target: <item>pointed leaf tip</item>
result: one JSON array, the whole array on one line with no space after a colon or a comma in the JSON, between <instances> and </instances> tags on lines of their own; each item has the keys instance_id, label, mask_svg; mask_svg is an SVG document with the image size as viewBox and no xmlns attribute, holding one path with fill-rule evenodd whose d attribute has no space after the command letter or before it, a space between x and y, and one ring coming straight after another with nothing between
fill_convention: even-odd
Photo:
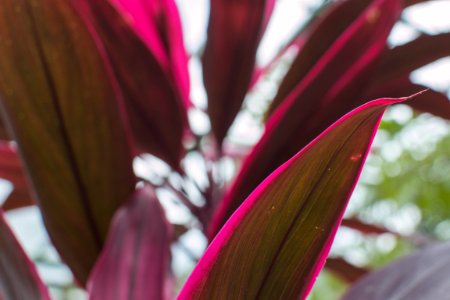
<instances>
[{"instance_id":1,"label":"pointed leaf tip","mask_svg":"<svg viewBox=\"0 0 450 300\"><path fill-rule=\"evenodd\" d=\"M382 116L387 106L405 100L406 99L379 99L368 103L352 111L337 121L288 161L276 170L260 184L235 212L216 236L188 279L180 295L180 299L303 299L307 296L318 273L323 265L351 194L357 181Z\"/></svg>"}]
</instances>

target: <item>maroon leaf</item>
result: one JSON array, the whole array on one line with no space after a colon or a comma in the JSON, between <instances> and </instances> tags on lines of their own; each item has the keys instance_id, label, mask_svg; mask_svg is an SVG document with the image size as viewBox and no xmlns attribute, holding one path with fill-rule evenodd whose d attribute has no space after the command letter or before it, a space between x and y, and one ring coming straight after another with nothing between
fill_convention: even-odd
<instances>
[{"instance_id":1,"label":"maroon leaf","mask_svg":"<svg viewBox=\"0 0 450 300\"><path fill-rule=\"evenodd\" d=\"M0 247L1 251L0 262L0 299L39 299L43 300L50 299L47 289L39 277L34 266L16 239L13 233L7 224L2 212L0 209Z\"/></svg>"},{"instance_id":2,"label":"maroon leaf","mask_svg":"<svg viewBox=\"0 0 450 300\"><path fill-rule=\"evenodd\" d=\"M247 199L232 216L213 240L206 252L188 279L178 299L305 299L324 263L348 201L370 148L371 143L386 106L399 100L381 99L361 106L336 122L296 155L270 175Z\"/></svg>"},{"instance_id":3,"label":"maroon leaf","mask_svg":"<svg viewBox=\"0 0 450 300\"><path fill-rule=\"evenodd\" d=\"M132 26L146 44L163 68L174 77L174 84L177 84L187 107L190 106L189 93L188 57L184 45L181 23L177 8L174 0L159 0L155 1L141 0L113 0L120 8L124 10L128 18L131 17L132 21Z\"/></svg>"},{"instance_id":4,"label":"maroon leaf","mask_svg":"<svg viewBox=\"0 0 450 300\"><path fill-rule=\"evenodd\" d=\"M326 7L324 12L317 17L315 21L308 26L301 34L298 39L300 41L296 43L300 48L299 52L286 75L283 79L276 95L267 112L267 116L271 115L275 110L304 77L309 73L323 55L328 51L336 41L373 1L371 0L349 0L347 1L338 1Z\"/></svg>"},{"instance_id":5,"label":"maroon leaf","mask_svg":"<svg viewBox=\"0 0 450 300\"><path fill-rule=\"evenodd\" d=\"M176 86L170 73L166 71L144 42L137 35L126 20L108 1L100 0L89 1L85 0L72 0L72 3L92 21L104 42L117 78L125 96L125 103L134 137L140 152L149 152L165 160L174 168L178 168L182 152L182 139L187 123L187 116L185 101Z\"/></svg>"},{"instance_id":6,"label":"maroon leaf","mask_svg":"<svg viewBox=\"0 0 450 300\"><path fill-rule=\"evenodd\" d=\"M429 89L428 88L419 84L414 84L406 77L390 81L383 86L379 86L377 90L371 88L367 93L367 98L378 97L381 95L392 97L401 97L415 93L425 89L428 89L427 93L421 95L412 99L407 104L413 108L421 112L427 112L439 117L450 120L450 101L446 95L442 93Z\"/></svg>"},{"instance_id":7,"label":"maroon leaf","mask_svg":"<svg viewBox=\"0 0 450 300\"><path fill-rule=\"evenodd\" d=\"M94 268L89 280L88 289L91 299L132 299L136 300L143 299L169 299L166 286L170 264L170 253L171 231L170 224L166 221L164 212L152 189L148 186L136 191L128 203L118 211L114 217L105 247Z\"/></svg>"},{"instance_id":8,"label":"maroon leaf","mask_svg":"<svg viewBox=\"0 0 450 300\"><path fill-rule=\"evenodd\" d=\"M259 0L255 1L245 0L210 0L210 18L208 28L208 36L203 57L203 76L208 98L208 110L211 120L212 130L219 144L221 144L241 106L252 78L258 44L263 34L273 9L275 0Z\"/></svg>"},{"instance_id":9,"label":"maroon leaf","mask_svg":"<svg viewBox=\"0 0 450 300\"><path fill-rule=\"evenodd\" d=\"M0 141L0 178L10 181L13 186L13 191L8 197L6 201L2 206L2 210L8 210L36 204L29 193L29 187L24 175L22 165L20 161L15 148L11 142Z\"/></svg>"},{"instance_id":10,"label":"maroon leaf","mask_svg":"<svg viewBox=\"0 0 450 300\"><path fill-rule=\"evenodd\" d=\"M347 282L352 283L358 280L369 272L367 269L355 266L349 263L341 258L327 258L325 265L326 269L338 276Z\"/></svg>"},{"instance_id":11,"label":"maroon leaf","mask_svg":"<svg viewBox=\"0 0 450 300\"><path fill-rule=\"evenodd\" d=\"M419 68L436 60L450 55L450 47L447 46L450 44L450 33L442 33L444 34L432 35L422 35L410 42L388 50L383 54L383 58L381 62L372 84L372 90L377 90L386 84L403 78L407 78L411 72Z\"/></svg>"},{"instance_id":12,"label":"maroon leaf","mask_svg":"<svg viewBox=\"0 0 450 300\"><path fill-rule=\"evenodd\" d=\"M100 251L108 230L110 220L115 211L129 196L134 189L135 179L132 169L132 157L120 109L121 96L114 81L98 40L91 27L86 25L69 2L56 0L26 1L5 0L0 2L0 82L1 104L12 132L41 209L46 227L53 243L80 283L84 283Z\"/></svg>"},{"instance_id":13,"label":"maroon leaf","mask_svg":"<svg viewBox=\"0 0 450 300\"><path fill-rule=\"evenodd\" d=\"M362 103L366 102L360 98L363 90L375 68L377 60L384 49L386 39L393 25L397 19L401 8L399 1L375 0L357 18L336 41L330 49L319 59L311 70L299 83L268 120L264 135L245 160L237 178L226 195L217 212L209 231L209 236L213 237L227 219L257 185L271 172L308 143L337 119L348 111Z\"/></svg>"},{"instance_id":14,"label":"maroon leaf","mask_svg":"<svg viewBox=\"0 0 450 300\"><path fill-rule=\"evenodd\" d=\"M450 288L448 283L450 264L450 243L445 243L420 250L393 263L384 268L370 273L350 288L342 300L354 300L358 299L373 300L411 300L434 299L447 299L450 292Z\"/></svg>"}]
</instances>

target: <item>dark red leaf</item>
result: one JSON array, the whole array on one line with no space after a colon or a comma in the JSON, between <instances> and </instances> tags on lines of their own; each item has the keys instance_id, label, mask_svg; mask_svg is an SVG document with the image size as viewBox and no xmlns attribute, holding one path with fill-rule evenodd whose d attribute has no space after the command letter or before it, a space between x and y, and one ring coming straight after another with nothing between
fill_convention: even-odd
<instances>
[{"instance_id":1,"label":"dark red leaf","mask_svg":"<svg viewBox=\"0 0 450 300\"><path fill-rule=\"evenodd\" d=\"M132 156L120 109L122 97L115 83L98 39L89 26L83 21L69 2L56 0L26 1L5 0L0 2L0 82L1 104L15 140L41 209L46 227L53 243L78 280L83 284L101 249L112 217L115 211L129 196L134 189L135 179L132 168Z\"/></svg>"},{"instance_id":2,"label":"dark red leaf","mask_svg":"<svg viewBox=\"0 0 450 300\"><path fill-rule=\"evenodd\" d=\"M355 266L349 263L341 258L332 258L328 257L326 261L325 266L326 269L333 273L347 282L352 283L358 280L369 272L367 269Z\"/></svg>"},{"instance_id":3,"label":"dark red leaf","mask_svg":"<svg viewBox=\"0 0 450 300\"><path fill-rule=\"evenodd\" d=\"M435 299L447 299L450 293L450 287L448 283L450 264L450 244L446 243L422 249L391 264L384 268L370 273L359 281L344 295L343 300L358 300L362 299L369 300L412 300Z\"/></svg>"},{"instance_id":4,"label":"dark red leaf","mask_svg":"<svg viewBox=\"0 0 450 300\"><path fill-rule=\"evenodd\" d=\"M209 231L210 239L217 232L226 220L258 184L275 169L308 143L340 117L350 110L366 101L361 98L362 93L376 66L377 59L384 49L386 39L392 27L399 15L401 7L399 1L375 0L358 17L335 42L325 54L319 59L311 70L299 83L273 114L267 122L264 135L245 160L237 178L226 195L217 212Z\"/></svg>"},{"instance_id":5,"label":"dark red leaf","mask_svg":"<svg viewBox=\"0 0 450 300\"><path fill-rule=\"evenodd\" d=\"M2 212L0 209L0 247L1 251L0 262L0 299L16 299L49 300L50 297L46 287L39 277L35 267L22 248L7 224Z\"/></svg>"},{"instance_id":6,"label":"dark red leaf","mask_svg":"<svg viewBox=\"0 0 450 300\"><path fill-rule=\"evenodd\" d=\"M171 228L165 217L164 212L153 190L149 187L143 187L135 193L126 205L119 210L114 217L106 244L91 274L88 285L88 291L92 300L115 299L131 299L135 300L154 299L170 299L166 287L170 265Z\"/></svg>"},{"instance_id":7,"label":"dark red leaf","mask_svg":"<svg viewBox=\"0 0 450 300\"><path fill-rule=\"evenodd\" d=\"M378 126L386 106L398 102L393 99L381 99L363 105L340 119L263 181L231 217L216 236L188 279L178 299L305 299L324 263L350 196L356 183Z\"/></svg>"},{"instance_id":8,"label":"dark red leaf","mask_svg":"<svg viewBox=\"0 0 450 300\"><path fill-rule=\"evenodd\" d=\"M118 82L124 93L126 108L133 133L140 152L149 152L165 160L174 168L178 168L182 152L182 139L187 123L187 113L184 100L170 73L166 71L144 42L138 36L127 21L126 17L121 15L107 0L72 0L75 6L87 16L95 26L105 44L106 48L111 60Z\"/></svg>"},{"instance_id":9,"label":"dark red leaf","mask_svg":"<svg viewBox=\"0 0 450 300\"><path fill-rule=\"evenodd\" d=\"M203 57L203 77L208 99L208 110L211 120L212 130L219 144L221 144L237 114L240 109L252 78L258 44L264 32L274 6L275 0L259 0L255 1L245 0L210 0L210 18L208 28L208 36Z\"/></svg>"}]
</instances>

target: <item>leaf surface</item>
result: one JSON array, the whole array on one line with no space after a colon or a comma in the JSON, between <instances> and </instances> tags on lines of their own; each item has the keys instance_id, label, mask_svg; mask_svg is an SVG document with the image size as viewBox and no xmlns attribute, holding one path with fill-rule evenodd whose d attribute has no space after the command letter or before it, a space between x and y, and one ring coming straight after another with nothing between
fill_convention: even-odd
<instances>
[{"instance_id":1,"label":"leaf surface","mask_svg":"<svg viewBox=\"0 0 450 300\"><path fill-rule=\"evenodd\" d=\"M411 300L434 299L447 299L450 292L450 288L448 283L450 263L450 243L445 243L425 248L398 260L379 270L370 273L352 286L343 298L343 300L354 300L358 299L375 300Z\"/></svg>"},{"instance_id":2,"label":"leaf surface","mask_svg":"<svg viewBox=\"0 0 450 300\"><path fill-rule=\"evenodd\" d=\"M219 144L221 144L226 135L229 128L239 111L252 79L258 44L264 32L273 9L275 0L210 0L210 16L206 44L203 56L203 78L208 98L208 111L211 121L212 130Z\"/></svg>"},{"instance_id":3,"label":"leaf surface","mask_svg":"<svg viewBox=\"0 0 450 300\"><path fill-rule=\"evenodd\" d=\"M379 123L387 105L398 102L393 99L380 99L361 106L339 120L287 162L280 167L261 183L231 217L217 235L190 276L181 293L180 299L304 299L309 292L319 271L323 266L349 198L357 181Z\"/></svg>"},{"instance_id":4,"label":"leaf surface","mask_svg":"<svg viewBox=\"0 0 450 300\"><path fill-rule=\"evenodd\" d=\"M99 33L111 60L114 71L125 97L125 104L134 138L138 148L138 153L147 152L156 155L170 164L173 168L177 169L182 155L182 139L187 123L187 113L185 102L170 73L166 71L145 43L132 28L126 17L119 12L109 1L101 0L70 0L89 20Z\"/></svg>"},{"instance_id":5,"label":"leaf surface","mask_svg":"<svg viewBox=\"0 0 450 300\"><path fill-rule=\"evenodd\" d=\"M42 300L50 300L50 297L46 287L39 277L35 267L22 248L9 227L5 219L2 211L0 209L0 247L1 251L0 262L0 299L19 299Z\"/></svg>"},{"instance_id":6,"label":"leaf surface","mask_svg":"<svg viewBox=\"0 0 450 300\"><path fill-rule=\"evenodd\" d=\"M91 300L114 299L132 299L136 300L153 299L169 299L166 288L170 263L171 228L165 217L164 212L152 189L147 186L135 192L127 204L118 211L114 217L107 242L94 268L89 280L88 289Z\"/></svg>"},{"instance_id":7,"label":"leaf surface","mask_svg":"<svg viewBox=\"0 0 450 300\"><path fill-rule=\"evenodd\" d=\"M209 235L211 239L228 218L257 185L274 170L301 149L334 122L347 112L367 101L361 97L363 91L375 69L379 57L384 49L387 36L399 15L401 7L399 1L374 0L350 25L318 61L277 109L267 121L265 132L260 140L245 159L236 179L228 191L215 216L209 230Z\"/></svg>"},{"instance_id":8,"label":"leaf surface","mask_svg":"<svg viewBox=\"0 0 450 300\"><path fill-rule=\"evenodd\" d=\"M121 96L105 58L105 54L91 27L83 21L69 2L56 0L28 1L4 0L0 4L0 82L1 104L12 132L39 203L47 230L54 245L82 285L99 253L107 233L110 221L115 211L129 196L134 189L135 179L132 169L132 157L121 109Z\"/></svg>"}]
</instances>

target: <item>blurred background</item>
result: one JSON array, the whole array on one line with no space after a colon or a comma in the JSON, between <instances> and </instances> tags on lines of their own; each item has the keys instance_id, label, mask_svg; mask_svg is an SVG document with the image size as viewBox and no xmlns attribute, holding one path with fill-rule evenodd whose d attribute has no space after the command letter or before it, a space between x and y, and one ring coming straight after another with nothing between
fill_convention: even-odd
<instances>
[{"instance_id":1,"label":"blurred background","mask_svg":"<svg viewBox=\"0 0 450 300\"><path fill-rule=\"evenodd\" d=\"M352 197L346 216L351 219L356 217L364 220L365 224L349 224L339 230L330 255L338 262L344 259L348 264L344 266L338 264L322 271L309 299L338 299L352 278L343 278L338 269L354 275L363 273L372 268L382 266L399 257L433 241L450 239L450 124L446 121L428 114L418 114L406 105L398 105L389 109L384 118L359 183ZM84 292L76 288L69 270L61 262L56 252L49 243L39 212L35 207L8 211L7 217L23 246L35 262L42 277L49 286L56 299L85 299ZM190 68L192 87L192 99L195 105L189 115L192 129L202 136L210 130L206 113L206 96L202 85L200 55L205 41L209 0L177 0L182 19L187 49L191 55ZM248 96L244 105L245 109L239 115L226 142L232 149L248 149L258 140L263 130L261 119L268 104L275 94L279 82L294 56L287 53L281 60L254 88ZM314 17L319 8L327 1L317 0L278 0L273 16L258 52L258 64L263 66L270 62L288 40ZM389 39L389 46L397 46L412 40L421 33L434 34L450 31L450 0L436 0L413 6L405 10L400 21L394 28ZM180 287L206 247L206 241L200 230L194 228L185 233L173 247L173 268ZM448 94L450 90L450 58L444 58L415 71L411 76L411 80ZM183 224L195 222L187 209L175 204L168 195L161 194L170 221ZM151 158L136 159L135 171L145 177L160 172L168 172L166 166ZM225 160L222 165L226 179L230 180L235 173L237 167L234 162ZM0 195L4 198L12 191L9 182L1 181ZM186 156L186 165L192 164L195 175L196 156Z\"/></svg>"}]
</instances>

